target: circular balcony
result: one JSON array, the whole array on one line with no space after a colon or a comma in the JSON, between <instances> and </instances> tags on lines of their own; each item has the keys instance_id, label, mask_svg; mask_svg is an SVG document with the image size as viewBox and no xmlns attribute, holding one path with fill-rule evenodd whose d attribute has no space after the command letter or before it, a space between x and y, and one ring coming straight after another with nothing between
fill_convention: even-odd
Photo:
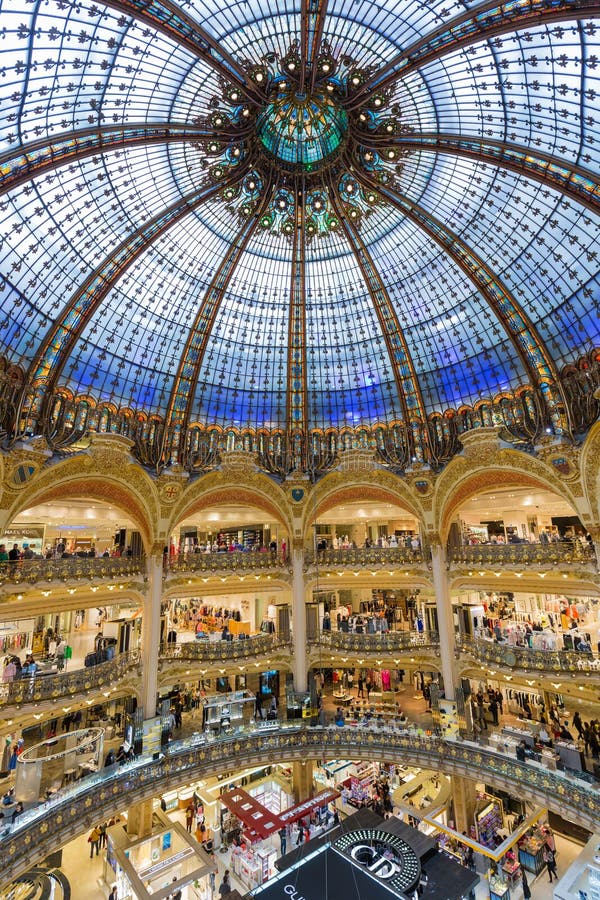
<instances>
[{"instance_id":1,"label":"circular balcony","mask_svg":"<svg viewBox=\"0 0 600 900\"><path fill-rule=\"evenodd\" d=\"M0 590L6 590L13 586L79 582L86 581L91 583L101 580L119 580L144 577L146 572L145 557L73 557L71 558L21 560L17 562L0 562Z\"/></svg>"},{"instance_id":2,"label":"circular balcony","mask_svg":"<svg viewBox=\"0 0 600 900\"><path fill-rule=\"evenodd\" d=\"M483 544L451 548L448 553L448 558L451 565L480 567L481 566L523 566L546 567L557 566L561 564L584 565L596 570L596 559L594 548L577 541L560 541L547 544L535 543Z\"/></svg>"},{"instance_id":3,"label":"circular balcony","mask_svg":"<svg viewBox=\"0 0 600 900\"><path fill-rule=\"evenodd\" d=\"M167 789L229 770L279 761L341 758L377 760L381 762L415 765L483 782L551 809L589 830L594 830L600 817L600 797L597 784L577 779L568 773L556 773L465 741L448 741L437 736L406 729L313 728L304 726L285 725L268 728L256 727L221 738L199 735L170 745L160 758L141 757L126 766L107 769L79 780L73 787L58 791L50 800L23 813L12 826L5 826L0 842L5 880L9 881L28 869L49 853L124 807L159 795Z\"/></svg>"}]
</instances>

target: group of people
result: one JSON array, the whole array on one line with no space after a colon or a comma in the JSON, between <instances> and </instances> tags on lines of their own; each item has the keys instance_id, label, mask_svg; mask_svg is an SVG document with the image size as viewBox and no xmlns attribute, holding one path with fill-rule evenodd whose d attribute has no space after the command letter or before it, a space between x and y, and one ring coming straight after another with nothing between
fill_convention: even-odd
<instances>
[{"instance_id":1,"label":"group of people","mask_svg":"<svg viewBox=\"0 0 600 900\"><path fill-rule=\"evenodd\" d=\"M280 541L279 548L277 539L272 539L268 545L255 541L245 543L231 539L219 538L218 540L195 543L191 551L195 554L204 554L234 552L255 552L276 554L280 551L282 559L286 560L287 550L287 542L285 538ZM175 546L171 545L164 548L163 557L166 565L170 557L175 557L186 552L183 548L179 552Z\"/></svg>"},{"instance_id":2,"label":"group of people","mask_svg":"<svg viewBox=\"0 0 600 900\"><path fill-rule=\"evenodd\" d=\"M36 552L35 545L24 542L20 550L18 544L14 542L11 549L7 551L5 543L0 543L0 563L6 562L14 565L21 560L26 560L36 558L40 558L40 554Z\"/></svg>"},{"instance_id":3,"label":"group of people","mask_svg":"<svg viewBox=\"0 0 600 900\"><path fill-rule=\"evenodd\" d=\"M376 540L366 538L363 544L363 549L383 549L403 547L410 550L416 555L421 549L421 541L419 535L410 533L400 534L393 533L390 537L383 535L379 536ZM331 539L331 549L337 550L358 549L356 542L347 535L339 536L334 535ZM317 541L316 550L320 552L330 549L328 539L323 537Z\"/></svg>"},{"instance_id":4,"label":"group of people","mask_svg":"<svg viewBox=\"0 0 600 900\"><path fill-rule=\"evenodd\" d=\"M474 732L478 733L489 728L486 716L486 707L492 718L491 724L494 726L499 726L499 717L503 712L503 707L504 699L501 691L497 690L492 687L487 687L487 699L481 687L471 698L471 708Z\"/></svg>"}]
</instances>

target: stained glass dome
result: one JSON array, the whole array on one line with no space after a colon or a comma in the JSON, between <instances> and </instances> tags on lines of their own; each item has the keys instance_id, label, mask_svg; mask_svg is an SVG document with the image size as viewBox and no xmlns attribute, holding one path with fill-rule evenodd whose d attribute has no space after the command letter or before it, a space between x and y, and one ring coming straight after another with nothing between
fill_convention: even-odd
<instances>
[{"instance_id":1,"label":"stained glass dome","mask_svg":"<svg viewBox=\"0 0 600 900\"><path fill-rule=\"evenodd\" d=\"M257 134L262 145L272 158L286 168L308 172L318 171L326 161L338 152L344 138L347 126L347 115L344 109L337 106L328 96L300 94L290 91L281 93L267 105L257 118Z\"/></svg>"},{"instance_id":2,"label":"stained glass dome","mask_svg":"<svg viewBox=\"0 0 600 900\"><path fill-rule=\"evenodd\" d=\"M6 0L1 11L0 243L2 308L0 350L22 380L1 408L5 433L36 432L51 419L55 434L82 403L95 414L88 427L124 428L124 421L159 423L175 446L193 425L279 434L308 442L331 431L403 427L409 446L431 444L424 425L519 400L524 418L537 416L557 432L570 428L562 373L599 343L599 87L597 10L582 0L536 0L503 4L432 0L233 2L98 0ZM66 397L74 404L68 416L55 410Z\"/></svg>"}]
</instances>

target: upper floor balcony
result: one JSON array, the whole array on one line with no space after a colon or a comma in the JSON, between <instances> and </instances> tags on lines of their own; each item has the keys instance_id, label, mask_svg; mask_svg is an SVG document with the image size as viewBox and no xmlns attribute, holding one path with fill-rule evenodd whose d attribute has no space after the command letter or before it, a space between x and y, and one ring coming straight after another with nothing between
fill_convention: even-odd
<instances>
[{"instance_id":1,"label":"upper floor balcony","mask_svg":"<svg viewBox=\"0 0 600 900\"><path fill-rule=\"evenodd\" d=\"M469 656L474 660L498 668L540 674L580 674L587 673L588 678L593 675L599 676L593 681L600 680L600 655L591 651L565 650L536 650L525 647L519 647L506 643L463 636L457 639L457 647L458 651Z\"/></svg>"},{"instance_id":2,"label":"upper floor balcony","mask_svg":"<svg viewBox=\"0 0 600 900\"><path fill-rule=\"evenodd\" d=\"M304 561L305 572L319 568L351 569L358 568L377 570L404 567L422 567L426 555L421 547L414 549L403 546L382 548L377 547L361 548L310 550L305 550Z\"/></svg>"},{"instance_id":3,"label":"upper floor balcony","mask_svg":"<svg viewBox=\"0 0 600 900\"><path fill-rule=\"evenodd\" d=\"M451 565L480 567L485 566L501 567L529 566L545 568L561 565L571 565L584 566L593 571L598 567L594 547L580 541L558 541L546 544L525 542L502 544L484 543L451 548L448 552L448 560Z\"/></svg>"},{"instance_id":4,"label":"upper floor balcony","mask_svg":"<svg viewBox=\"0 0 600 900\"><path fill-rule=\"evenodd\" d=\"M110 691L123 685L124 677L133 675L138 681L141 674L140 662L141 656L139 649L117 655L113 660L90 667L71 671L46 674L25 675L12 681L0 683L0 706L5 707L39 703L83 695L91 691Z\"/></svg>"},{"instance_id":5,"label":"upper floor balcony","mask_svg":"<svg viewBox=\"0 0 600 900\"><path fill-rule=\"evenodd\" d=\"M392 631L369 634L346 633L341 631L322 631L318 643L323 647L335 652L349 655L362 654L374 654L390 656L418 651L431 650L437 651L439 647L439 636L437 632Z\"/></svg>"},{"instance_id":6,"label":"upper floor balcony","mask_svg":"<svg viewBox=\"0 0 600 900\"><path fill-rule=\"evenodd\" d=\"M146 570L145 557L101 557L75 556L69 558L29 559L0 563L0 591L9 590L13 587L40 585L55 583L88 582L119 580L144 577Z\"/></svg>"},{"instance_id":7,"label":"upper floor balcony","mask_svg":"<svg viewBox=\"0 0 600 900\"><path fill-rule=\"evenodd\" d=\"M159 671L162 675L179 677L182 669L189 670L192 665L196 664L210 671L211 667L219 667L236 666L240 663L272 664L274 659L285 668L289 666L292 649L291 639L272 634L260 634L241 640L191 641L178 644L163 644L160 651Z\"/></svg>"},{"instance_id":8,"label":"upper floor balcony","mask_svg":"<svg viewBox=\"0 0 600 900\"><path fill-rule=\"evenodd\" d=\"M164 568L165 576L174 575L190 575L208 573L232 573L274 572L285 576L290 570L289 560L280 552L253 550L235 550L220 552L199 552L180 554L165 558Z\"/></svg>"}]
</instances>

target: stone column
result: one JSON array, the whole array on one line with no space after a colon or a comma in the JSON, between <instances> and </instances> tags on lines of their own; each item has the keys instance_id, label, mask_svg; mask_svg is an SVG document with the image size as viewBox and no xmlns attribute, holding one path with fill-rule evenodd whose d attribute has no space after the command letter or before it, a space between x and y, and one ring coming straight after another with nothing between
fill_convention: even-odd
<instances>
[{"instance_id":1,"label":"stone column","mask_svg":"<svg viewBox=\"0 0 600 900\"><path fill-rule=\"evenodd\" d=\"M156 711L156 702L158 678L158 667L160 643L160 631L163 567L162 555L154 555L147 558L147 572L148 578L146 599L144 605L142 624L142 685L141 702L143 706L145 719L153 717Z\"/></svg>"},{"instance_id":2,"label":"stone column","mask_svg":"<svg viewBox=\"0 0 600 900\"><path fill-rule=\"evenodd\" d=\"M455 829L460 832L466 832L468 836L470 826L474 824L474 818L476 806L475 784L467 779L460 776L451 776L452 793L455 822Z\"/></svg>"},{"instance_id":3,"label":"stone column","mask_svg":"<svg viewBox=\"0 0 600 900\"><path fill-rule=\"evenodd\" d=\"M445 697L453 700L455 696L456 666L455 651L455 635L448 576L446 568L446 555L443 545L434 542L431 546L432 572L436 601L440 646L440 655Z\"/></svg>"},{"instance_id":4,"label":"stone column","mask_svg":"<svg viewBox=\"0 0 600 900\"><path fill-rule=\"evenodd\" d=\"M589 528L588 532L592 538L593 546L595 552L596 560L596 566L598 571L600 571L600 528Z\"/></svg>"},{"instance_id":5,"label":"stone column","mask_svg":"<svg viewBox=\"0 0 600 900\"><path fill-rule=\"evenodd\" d=\"M298 762L293 762L293 784L294 798L296 803L302 803L314 795L313 780L313 760Z\"/></svg>"},{"instance_id":6,"label":"stone column","mask_svg":"<svg viewBox=\"0 0 600 900\"><path fill-rule=\"evenodd\" d=\"M294 690L298 692L305 692L307 688L306 620L305 584L304 579L304 552L302 547L293 547L291 551L292 573L292 609L293 647L294 651L293 664Z\"/></svg>"},{"instance_id":7,"label":"stone column","mask_svg":"<svg viewBox=\"0 0 600 900\"><path fill-rule=\"evenodd\" d=\"M127 835L136 835L139 839L151 834L153 821L153 800L151 799L134 804L128 809L127 816Z\"/></svg>"}]
</instances>

